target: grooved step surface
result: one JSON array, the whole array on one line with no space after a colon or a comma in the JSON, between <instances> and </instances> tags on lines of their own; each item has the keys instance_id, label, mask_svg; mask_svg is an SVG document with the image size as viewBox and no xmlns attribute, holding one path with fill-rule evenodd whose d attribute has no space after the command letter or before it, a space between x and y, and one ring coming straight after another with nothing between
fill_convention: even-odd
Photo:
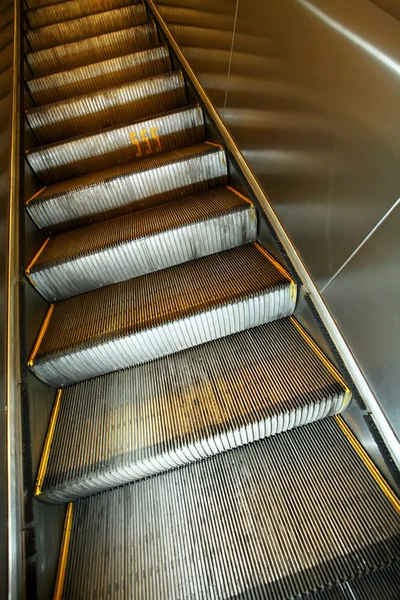
<instances>
[{"instance_id":1,"label":"grooved step surface","mask_svg":"<svg viewBox=\"0 0 400 600\"><path fill-rule=\"evenodd\" d=\"M34 76L42 76L83 66L140 51L157 47L160 44L156 27L154 22L139 26L126 28L126 29L75 42L33 52L27 53L26 58Z\"/></svg>"},{"instance_id":2,"label":"grooved step surface","mask_svg":"<svg viewBox=\"0 0 400 600\"><path fill-rule=\"evenodd\" d=\"M84 2L77 0L68 0L63 2L28 10L24 13L30 28L37 28L74 19L92 14L119 8L132 4L136 4L140 0L84 0Z\"/></svg>"},{"instance_id":3,"label":"grooved step surface","mask_svg":"<svg viewBox=\"0 0 400 600\"><path fill-rule=\"evenodd\" d=\"M257 233L257 217L255 208L239 196L225 188L219 188L200 195L186 198L154 208L62 234L50 239L29 272L29 277L43 296L51 302L162 269L217 252L256 241Z\"/></svg>"},{"instance_id":4,"label":"grooved step surface","mask_svg":"<svg viewBox=\"0 0 400 600\"><path fill-rule=\"evenodd\" d=\"M26 117L33 131L41 143L46 144L123 123L161 113L184 106L187 102L185 83L182 74L178 71L164 74L147 79L133 82L65 100L59 102L30 109L26 113Z\"/></svg>"},{"instance_id":5,"label":"grooved step surface","mask_svg":"<svg viewBox=\"0 0 400 600\"><path fill-rule=\"evenodd\" d=\"M155 48L107 60L70 70L28 80L26 84L32 97L37 105L49 104L72 97L89 93L161 74L172 70L171 62L166 45Z\"/></svg>"},{"instance_id":6,"label":"grooved step surface","mask_svg":"<svg viewBox=\"0 0 400 600\"><path fill-rule=\"evenodd\" d=\"M288 275L271 261L257 245L246 245L192 261L59 302L55 306L47 328L38 346L33 368L40 378L58 387L119 369L139 364L209 341L292 314L296 300L296 290Z\"/></svg>"},{"instance_id":7,"label":"grooved step surface","mask_svg":"<svg viewBox=\"0 0 400 600\"><path fill-rule=\"evenodd\" d=\"M341 411L347 404L342 386L316 355L290 320L282 320L208 343L144 365L66 388L63 392L41 496L45 500L55 502L68 501L208 457Z\"/></svg>"},{"instance_id":8,"label":"grooved step surface","mask_svg":"<svg viewBox=\"0 0 400 600\"><path fill-rule=\"evenodd\" d=\"M144 121L135 121L119 126L102 130L38 148L27 153L26 156L31 167L43 184L49 184L83 175L87 173L104 170L111 167L143 158L150 155L173 150L203 142L205 138L205 127L202 109L198 105L169 112Z\"/></svg>"},{"instance_id":9,"label":"grooved step surface","mask_svg":"<svg viewBox=\"0 0 400 600\"><path fill-rule=\"evenodd\" d=\"M27 207L29 213L39 228L50 233L72 229L93 222L102 221L114 216L139 210L205 191L226 183L227 169L225 152L222 147L205 143L139 161L57 184L45 188L28 202Z\"/></svg>"},{"instance_id":10,"label":"grooved step surface","mask_svg":"<svg viewBox=\"0 0 400 600\"><path fill-rule=\"evenodd\" d=\"M144 4L139 4L87 16L83 18L75 19L27 31L26 36L28 40L32 51L35 51L78 41L119 30L124 29L128 26L132 26L144 24L148 21L148 16Z\"/></svg>"},{"instance_id":11,"label":"grooved step surface","mask_svg":"<svg viewBox=\"0 0 400 600\"><path fill-rule=\"evenodd\" d=\"M379 488L341 430L333 417L319 421L170 472L78 501L73 506L71 535L63 594L63 599L92 598L108 598L111 590L116 590L119 598L180 600L191 598L198 600L216 600L238 598L267 598L285 600L362 575L397 558L400 545L400 521L392 505Z\"/></svg>"}]
</instances>

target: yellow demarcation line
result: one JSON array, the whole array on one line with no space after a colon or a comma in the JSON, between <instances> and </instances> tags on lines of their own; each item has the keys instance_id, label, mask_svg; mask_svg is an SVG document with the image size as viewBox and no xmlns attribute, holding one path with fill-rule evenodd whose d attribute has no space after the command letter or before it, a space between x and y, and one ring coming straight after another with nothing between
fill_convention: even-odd
<instances>
[{"instance_id":1,"label":"yellow demarcation line","mask_svg":"<svg viewBox=\"0 0 400 600\"><path fill-rule=\"evenodd\" d=\"M340 384L343 388L345 393L344 398L344 407L348 405L351 399L352 394L344 379L336 368L325 355L305 330L300 324L294 317L290 317L291 322L297 329L302 336L332 375Z\"/></svg>"},{"instance_id":2,"label":"yellow demarcation line","mask_svg":"<svg viewBox=\"0 0 400 600\"><path fill-rule=\"evenodd\" d=\"M47 186L42 187L39 191L34 194L27 200L26 199L25 205L28 205L33 199L39 195L45 190Z\"/></svg>"},{"instance_id":3,"label":"yellow demarcation line","mask_svg":"<svg viewBox=\"0 0 400 600\"><path fill-rule=\"evenodd\" d=\"M35 497L40 495L47 467L50 451L55 429L57 419L60 407L62 393L62 389L58 389L56 397L54 403L49 425L47 432L40 463L36 482L35 491Z\"/></svg>"},{"instance_id":4,"label":"yellow demarcation line","mask_svg":"<svg viewBox=\"0 0 400 600\"><path fill-rule=\"evenodd\" d=\"M66 514L64 525L63 535L60 555L55 586L53 597L53 600L61 600L63 591L67 561L68 552L72 525L72 520L73 504L69 503Z\"/></svg>"},{"instance_id":5,"label":"yellow demarcation line","mask_svg":"<svg viewBox=\"0 0 400 600\"><path fill-rule=\"evenodd\" d=\"M223 149L223 146L220 144L212 142L207 141L203 142L208 145L209 145L220 148L221 149Z\"/></svg>"},{"instance_id":6,"label":"yellow demarcation line","mask_svg":"<svg viewBox=\"0 0 400 600\"><path fill-rule=\"evenodd\" d=\"M290 284L290 299L296 302L297 296L297 286L295 282L292 278L288 271L264 248L260 244L256 242L254 245L276 268L281 274L283 274Z\"/></svg>"},{"instance_id":7,"label":"yellow demarcation line","mask_svg":"<svg viewBox=\"0 0 400 600\"><path fill-rule=\"evenodd\" d=\"M400 514L400 500L381 474L360 443L341 416L336 415L335 418L339 426L351 444L358 455L364 463L370 473L385 495L395 508L396 512Z\"/></svg>"},{"instance_id":8,"label":"yellow demarcation line","mask_svg":"<svg viewBox=\"0 0 400 600\"><path fill-rule=\"evenodd\" d=\"M231 186L227 186L225 187L243 200L252 206L254 206L253 202L248 198L244 195L232 187Z\"/></svg>"},{"instance_id":9,"label":"yellow demarcation line","mask_svg":"<svg viewBox=\"0 0 400 600\"><path fill-rule=\"evenodd\" d=\"M27 267L25 271L25 274L29 277L30 272L33 266L47 245L50 239L51 238L47 238L40 248L31 261Z\"/></svg>"},{"instance_id":10,"label":"yellow demarcation line","mask_svg":"<svg viewBox=\"0 0 400 600\"><path fill-rule=\"evenodd\" d=\"M34 346L28 360L28 366L32 367L37 353L50 321L52 315L54 310L54 304L51 304L46 315L37 338Z\"/></svg>"}]
</instances>

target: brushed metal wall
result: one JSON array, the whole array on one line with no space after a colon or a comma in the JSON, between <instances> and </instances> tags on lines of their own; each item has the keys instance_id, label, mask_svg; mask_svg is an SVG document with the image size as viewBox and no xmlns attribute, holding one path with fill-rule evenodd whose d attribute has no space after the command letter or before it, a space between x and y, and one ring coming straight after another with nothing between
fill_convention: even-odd
<instances>
[{"instance_id":1,"label":"brushed metal wall","mask_svg":"<svg viewBox=\"0 0 400 600\"><path fill-rule=\"evenodd\" d=\"M400 434L399 392L400 388L400 315L397 301L400 278L398 229L400 186L400 23L396 18L392 0L235 0L215 2L208 0L157 0L158 7L270 200L305 262L399 438Z\"/></svg>"}]
</instances>

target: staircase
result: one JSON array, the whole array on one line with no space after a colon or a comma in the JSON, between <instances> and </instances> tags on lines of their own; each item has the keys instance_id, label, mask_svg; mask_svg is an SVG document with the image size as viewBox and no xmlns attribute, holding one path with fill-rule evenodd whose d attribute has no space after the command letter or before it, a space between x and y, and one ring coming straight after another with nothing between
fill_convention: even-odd
<instances>
[{"instance_id":1,"label":"staircase","mask_svg":"<svg viewBox=\"0 0 400 600\"><path fill-rule=\"evenodd\" d=\"M26 112L26 120L37 140L37 147L27 150L26 159L44 188L27 201L26 209L37 227L48 237L25 271L28 278L50 306L27 364L39 379L58 389L34 492L40 501L68 504L55 597L70 599L109 598L166 599L294 598L354 580L367 581L371 573L400 559L400 504L339 415L347 408L352 396L346 383L295 318L297 286L291 275L264 247L258 237L259 209L231 185L229 158L222 144L216 144L203 108L188 91L188 83L144 3L127 0L28 0L26 37L30 50L25 58L32 75L25 83L35 106Z\"/></svg>"}]
</instances>

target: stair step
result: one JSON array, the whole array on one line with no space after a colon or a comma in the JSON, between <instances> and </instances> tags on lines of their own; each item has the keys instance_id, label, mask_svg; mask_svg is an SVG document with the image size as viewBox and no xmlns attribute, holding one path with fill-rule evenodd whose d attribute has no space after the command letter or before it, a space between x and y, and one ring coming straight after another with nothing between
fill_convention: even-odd
<instances>
[{"instance_id":1,"label":"stair step","mask_svg":"<svg viewBox=\"0 0 400 600\"><path fill-rule=\"evenodd\" d=\"M147 208L208 190L226 184L227 174L227 166L225 152L221 146L204 143L138 161L50 186L42 190L28 201L26 205L28 212L38 227L48 234L52 234L108 219L112 217Z\"/></svg>"},{"instance_id":2,"label":"stair step","mask_svg":"<svg viewBox=\"0 0 400 600\"><path fill-rule=\"evenodd\" d=\"M113 127L38 148L27 152L26 156L31 167L42 183L47 185L93 172L103 170L161 152L166 152L203 142L205 138L205 125L202 109L198 105L175 110L144 121L135 121L119 126Z\"/></svg>"},{"instance_id":3,"label":"stair step","mask_svg":"<svg viewBox=\"0 0 400 600\"><path fill-rule=\"evenodd\" d=\"M150 209L92 225L48 239L26 272L34 286L48 301L52 302L156 271L231 248L256 241L257 233L257 216L255 208L248 200L226 188L213 190Z\"/></svg>"},{"instance_id":4,"label":"stair step","mask_svg":"<svg viewBox=\"0 0 400 600\"><path fill-rule=\"evenodd\" d=\"M37 28L87 16L92 14L124 7L133 4L139 3L139 0L84 0L84 3L80 0L69 0L47 6L43 6L25 11L25 16L30 28Z\"/></svg>"},{"instance_id":5,"label":"stair step","mask_svg":"<svg viewBox=\"0 0 400 600\"><path fill-rule=\"evenodd\" d=\"M382 491L340 427L341 417L331 417L181 468L78 501L67 510L71 526L68 551L62 598L66 600L80 598L108 598L111 590L118 590L119 597L146 600L218 599L271 598L278 600L293 598L349 580L390 564L397 559L400 540L400 522L395 507Z\"/></svg>"},{"instance_id":6,"label":"stair step","mask_svg":"<svg viewBox=\"0 0 400 600\"><path fill-rule=\"evenodd\" d=\"M181 72L175 71L150 78L114 87L35 108L26 111L26 117L31 128L41 143L46 144L119 124L128 123L141 118L159 114L173 109L185 106L187 102L185 82Z\"/></svg>"},{"instance_id":7,"label":"stair step","mask_svg":"<svg viewBox=\"0 0 400 600\"><path fill-rule=\"evenodd\" d=\"M47 6L65 2L65 0L25 0L25 3L29 9L40 8Z\"/></svg>"},{"instance_id":8,"label":"stair step","mask_svg":"<svg viewBox=\"0 0 400 600\"><path fill-rule=\"evenodd\" d=\"M86 17L74 19L65 22L29 30L25 33L32 50L35 51L75 42L100 35L124 29L128 26L132 27L136 25L140 25L148 22L148 16L144 4L138 4L90 15Z\"/></svg>"},{"instance_id":9,"label":"stair step","mask_svg":"<svg viewBox=\"0 0 400 600\"><path fill-rule=\"evenodd\" d=\"M48 384L60 387L165 356L196 345L291 315L296 304L296 286L284 269L258 245L251 244L225 251L64 300L51 306L30 358L29 363L36 375Z\"/></svg>"},{"instance_id":10,"label":"stair step","mask_svg":"<svg viewBox=\"0 0 400 600\"><path fill-rule=\"evenodd\" d=\"M128 83L137 80L144 79L173 70L167 46L158 47L77 68L27 80L26 84L33 99L37 105L49 104L72 97L78 96Z\"/></svg>"},{"instance_id":11,"label":"stair step","mask_svg":"<svg viewBox=\"0 0 400 600\"><path fill-rule=\"evenodd\" d=\"M35 493L48 502L65 502L178 467L340 412L348 406L350 395L340 376L315 347L299 324L293 318L278 321L210 342L146 364L69 387L59 393L55 407L56 423L51 424L54 434L44 452ZM102 424L98 430L99 417Z\"/></svg>"},{"instance_id":12,"label":"stair step","mask_svg":"<svg viewBox=\"0 0 400 600\"><path fill-rule=\"evenodd\" d=\"M160 44L155 24L153 22L141 25L75 42L33 52L27 53L26 58L34 76L43 76L64 71L129 54L157 47Z\"/></svg>"}]
</instances>

